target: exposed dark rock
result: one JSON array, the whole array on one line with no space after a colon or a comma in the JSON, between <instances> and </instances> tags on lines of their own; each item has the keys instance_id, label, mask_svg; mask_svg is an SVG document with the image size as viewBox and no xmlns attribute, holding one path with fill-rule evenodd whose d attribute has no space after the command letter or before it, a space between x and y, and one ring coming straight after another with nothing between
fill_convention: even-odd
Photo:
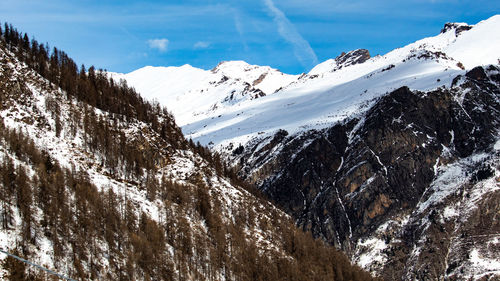
<instances>
[{"instance_id":1,"label":"exposed dark rock","mask_svg":"<svg viewBox=\"0 0 500 281\"><path fill-rule=\"evenodd\" d=\"M295 218L298 224L351 254L354 259L365 250L358 243L372 237L386 241L387 248L382 253L391 259L385 263L372 263L373 269L386 279L439 279L448 271L451 276L464 269L462 265L467 259L467 251L450 259L449 249L456 243L457 232L471 228L471 223L458 224L454 221L443 218L444 209L470 195L481 182L492 177L494 173L475 164L468 168L472 182L454 186L452 190L457 190L431 208L418 207L424 202L433 200L434 188L430 186L436 179L438 167L467 159L478 153L490 153L500 128L500 83L498 67L493 66L486 69L476 68L461 77L455 78L451 89L439 89L425 93L412 91L405 86L382 97L360 118L337 124L326 130L318 131L313 130L300 135L289 135L279 131L272 139L265 139L246 148L239 156L242 174L258 186L269 197ZM477 219L486 224L490 217L482 215L482 210L477 213ZM413 251L416 246L422 249L417 255ZM386 225L382 234L379 229L382 224ZM490 200L499 200L497 193Z\"/></svg>"},{"instance_id":2,"label":"exposed dark rock","mask_svg":"<svg viewBox=\"0 0 500 281\"><path fill-rule=\"evenodd\" d=\"M259 78L257 78L254 82L253 80L252 86L255 86L261 83L267 75L267 73L264 73L260 75Z\"/></svg>"},{"instance_id":3,"label":"exposed dark rock","mask_svg":"<svg viewBox=\"0 0 500 281\"><path fill-rule=\"evenodd\" d=\"M454 28L456 36L458 36L461 32L469 30L473 28L473 26L466 25L457 23L446 23L441 31L441 33L444 33L450 30L453 30Z\"/></svg>"},{"instance_id":4,"label":"exposed dark rock","mask_svg":"<svg viewBox=\"0 0 500 281\"><path fill-rule=\"evenodd\" d=\"M476 67L466 73L465 75L470 78L476 80L486 80L487 78L487 76L483 68L481 67Z\"/></svg>"},{"instance_id":5,"label":"exposed dark rock","mask_svg":"<svg viewBox=\"0 0 500 281\"><path fill-rule=\"evenodd\" d=\"M342 52L339 56L335 58L336 63L342 67L363 63L369 59L371 58L369 51L365 49L359 49L348 52L349 53Z\"/></svg>"},{"instance_id":6,"label":"exposed dark rock","mask_svg":"<svg viewBox=\"0 0 500 281\"><path fill-rule=\"evenodd\" d=\"M471 182L474 183L487 179L493 176L494 176L494 171L491 167L490 165L482 165L473 175L471 178Z\"/></svg>"},{"instance_id":7,"label":"exposed dark rock","mask_svg":"<svg viewBox=\"0 0 500 281\"><path fill-rule=\"evenodd\" d=\"M393 64L391 64L385 68L382 69L381 72L384 72L389 70L395 67L395 65Z\"/></svg>"}]
</instances>

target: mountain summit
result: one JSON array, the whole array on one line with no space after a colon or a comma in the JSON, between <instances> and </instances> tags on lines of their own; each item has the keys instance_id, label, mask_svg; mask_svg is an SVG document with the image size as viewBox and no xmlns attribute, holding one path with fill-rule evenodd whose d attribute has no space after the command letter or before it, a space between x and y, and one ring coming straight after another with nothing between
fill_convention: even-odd
<instances>
[{"instance_id":1,"label":"mountain summit","mask_svg":"<svg viewBox=\"0 0 500 281\"><path fill-rule=\"evenodd\" d=\"M363 63L369 59L370 59L370 54L368 50L364 49L357 49L347 53L343 52L337 57L333 59L328 60L318 65L312 69L309 73L310 76L314 75L318 75L322 74L326 72L333 72L342 68L361 63Z\"/></svg>"}]
</instances>

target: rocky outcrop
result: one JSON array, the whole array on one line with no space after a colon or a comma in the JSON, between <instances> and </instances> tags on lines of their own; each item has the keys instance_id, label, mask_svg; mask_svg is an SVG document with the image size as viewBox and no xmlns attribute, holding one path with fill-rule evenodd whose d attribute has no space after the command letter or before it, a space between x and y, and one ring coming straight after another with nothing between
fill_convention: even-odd
<instances>
[{"instance_id":1,"label":"rocky outcrop","mask_svg":"<svg viewBox=\"0 0 500 281\"><path fill-rule=\"evenodd\" d=\"M461 32L469 30L473 28L474 27L463 23L446 23L441 31L441 33L444 33L451 30L455 30L455 33L457 37Z\"/></svg>"},{"instance_id":2,"label":"rocky outcrop","mask_svg":"<svg viewBox=\"0 0 500 281\"><path fill-rule=\"evenodd\" d=\"M346 67L352 65L363 63L369 59L371 58L369 51L365 49L357 49L355 50L347 52L349 53L342 52L339 56L335 58L335 61L340 68L342 67Z\"/></svg>"},{"instance_id":3,"label":"rocky outcrop","mask_svg":"<svg viewBox=\"0 0 500 281\"><path fill-rule=\"evenodd\" d=\"M480 258L498 260L498 240L491 240L500 235L500 230L494 222L491 229L485 229L498 215L499 186L496 178L499 168L498 135L500 128L500 79L498 66L476 68L455 79L450 89L439 88L430 92L413 92L405 86L382 97L362 115L324 130L295 135L280 131L273 137L248 146L237 154L243 176L255 184L271 199L296 218L298 224L347 252L361 265L388 279L401 278L432 280L446 276L456 278L489 272L479 264Z\"/></svg>"}]
</instances>

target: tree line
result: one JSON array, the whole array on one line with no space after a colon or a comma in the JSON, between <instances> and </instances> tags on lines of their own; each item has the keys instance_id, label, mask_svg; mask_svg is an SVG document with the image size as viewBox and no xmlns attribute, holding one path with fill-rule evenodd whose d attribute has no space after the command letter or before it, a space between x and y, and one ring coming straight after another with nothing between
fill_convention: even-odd
<instances>
[{"instance_id":1,"label":"tree line","mask_svg":"<svg viewBox=\"0 0 500 281\"><path fill-rule=\"evenodd\" d=\"M243 187L256 196L262 196L258 190L241 180L234 169L225 163L217 153L191 140L187 141L167 108L145 100L123 80L118 83L109 77L104 70L92 66L87 69L84 65L79 68L73 60L63 51L54 47L51 52L49 43L41 44L34 38L30 40L28 35L19 31L10 24L4 23L3 31L0 24L0 43L4 44L6 49L12 52L21 60L43 77L50 81L53 88L59 87L69 96L77 99L90 107L94 107L110 113L113 120L129 122L135 120L144 122L166 142L173 149L188 149L196 153L214 167L218 175L227 177L235 184ZM98 149L105 150L110 168L118 162L109 149L124 146L123 139L129 137L122 134L117 139L114 134L109 134L111 125L107 125L89 110L83 115L76 111L71 111L71 131L73 136L76 135L79 123L84 122L85 136L89 136L87 145L94 150ZM135 170L136 173L140 173L141 169L149 169L153 166L148 161L151 157L137 153L121 153L128 161L129 166L127 171ZM57 107L57 103L53 101L54 106L50 107L56 118L56 133L60 132L61 124L60 111Z\"/></svg>"},{"instance_id":2,"label":"tree line","mask_svg":"<svg viewBox=\"0 0 500 281\"><path fill-rule=\"evenodd\" d=\"M91 106L110 113L119 115L128 120L136 119L146 123L164 138L177 147L182 147L186 142L180 130L176 125L173 117L166 108L161 106L157 103L152 103L145 100L132 88L127 86L124 80L117 82L110 78L105 71L101 69L97 70L93 65L87 69L84 65L79 66L64 52L54 47L51 52L48 43L42 45L35 39L30 39L26 33L22 33L9 24L5 23L3 30L0 26L0 36L7 49L12 52L32 69L52 83L54 87L58 87L65 91L68 95Z\"/></svg>"}]
</instances>

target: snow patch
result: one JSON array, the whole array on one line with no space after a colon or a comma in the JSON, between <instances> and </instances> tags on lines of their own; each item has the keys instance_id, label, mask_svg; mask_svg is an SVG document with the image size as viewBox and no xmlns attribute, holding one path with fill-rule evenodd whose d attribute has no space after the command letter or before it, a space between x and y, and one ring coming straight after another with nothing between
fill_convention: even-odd
<instances>
[{"instance_id":1,"label":"snow patch","mask_svg":"<svg viewBox=\"0 0 500 281\"><path fill-rule=\"evenodd\" d=\"M417 213L421 213L428 208L442 201L442 200L458 191L462 184L463 184L469 180L468 170L484 162L484 161L489 155L485 153L478 154L475 154L469 157L460 160L451 164L437 167L439 157L437 160L434 169L436 177L422 197L425 198L425 196L431 193L425 201L420 201L417 206L416 210Z\"/></svg>"},{"instance_id":2,"label":"snow patch","mask_svg":"<svg viewBox=\"0 0 500 281\"><path fill-rule=\"evenodd\" d=\"M366 252L360 254L356 261L357 264L364 269L368 269L370 265L376 262L383 264L387 259L382 253L388 246L383 240L376 238L371 238L364 241L358 243L358 248L361 249L365 248L370 249Z\"/></svg>"},{"instance_id":3,"label":"snow patch","mask_svg":"<svg viewBox=\"0 0 500 281\"><path fill-rule=\"evenodd\" d=\"M472 250L469 255L470 255L470 259L469 260L477 270L478 268L482 274L482 275L487 274L495 273L496 274L500 274L500 260L496 259L492 259L482 256L478 249L472 249Z\"/></svg>"}]
</instances>

